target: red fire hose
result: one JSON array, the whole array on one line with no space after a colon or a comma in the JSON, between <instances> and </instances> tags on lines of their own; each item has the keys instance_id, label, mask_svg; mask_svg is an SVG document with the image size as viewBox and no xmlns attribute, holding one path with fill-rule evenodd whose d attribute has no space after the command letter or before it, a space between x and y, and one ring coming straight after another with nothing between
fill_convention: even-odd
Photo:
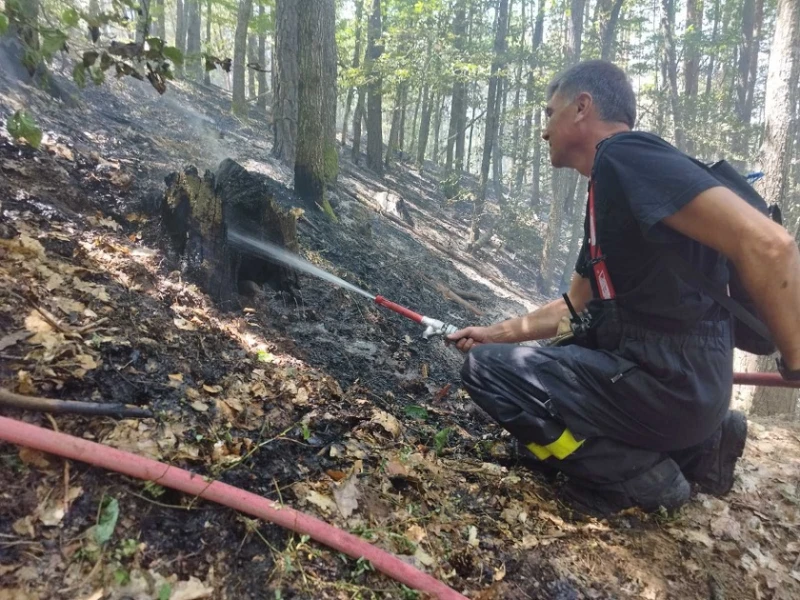
<instances>
[{"instance_id":1,"label":"red fire hose","mask_svg":"<svg viewBox=\"0 0 800 600\"><path fill-rule=\"evenodd\" d=\"M5 417L0 417L0 439L19 445L75 460L148 481L227 506L255 517L275 523L298 533L308 535L313 539L357 559L366 558L378 570L409 587L422 591L442 600L468 600L464 596L433 577L420 571L396 557L361 539L313 517L238 488L194 474L182 469L93 442L45 429Z\"/></svg>"},{"instance_id":2,"label":"red fire hose","mask_svg":"<svg viewBox=\"0 0 800 600\"><path fill-rule=\"evenodd\" d=\"M734 384L768 387L800 388L800 380L786 380L778 373L734 373Z\"/></svg>"}]
</instances>

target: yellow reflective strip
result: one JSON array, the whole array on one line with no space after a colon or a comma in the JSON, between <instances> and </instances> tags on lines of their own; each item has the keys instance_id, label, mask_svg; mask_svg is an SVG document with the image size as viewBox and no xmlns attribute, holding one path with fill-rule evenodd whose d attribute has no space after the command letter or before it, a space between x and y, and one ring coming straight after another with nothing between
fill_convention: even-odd
<instances>
[{"instance_id":1,"label":"yellow reflective strip","mask_svg":"<svg viewBox=\"0 0 800 600\"><path fill-rule=\"evenodd\" d=\"M533 443L531 443L526 446L539 460L545 460L553 455L546 447Z\"/></svg>"},{"instance_id":2,"label":"yellow reflective strip","mask_svg":"<svg viewBox=\"0 0 800 600\"><path fill-rule=\"evenodd\" d=\"M562 460L577 450L584 442L584 440L577 441L568 429L565 429L561 436L553 442L544 447L558 459Z\"/></svg>"}]
</instances>

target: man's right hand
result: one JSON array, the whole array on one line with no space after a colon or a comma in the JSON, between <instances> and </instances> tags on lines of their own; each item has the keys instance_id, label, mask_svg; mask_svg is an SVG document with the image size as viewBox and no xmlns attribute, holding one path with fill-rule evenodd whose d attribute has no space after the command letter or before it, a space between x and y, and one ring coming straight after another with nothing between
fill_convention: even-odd
<instances>
[{"instance_id":1,"label":"man's right hand","mask_svg":"<svg viewBox=\"0 0 800 600\"><path fill-rule=\"evenodd\" d=\"M447 336L448 342L455 342L456 348L462 352L467 353L473 348L479 345L493 342L489 327L478 327L475 326L462 329Z\"/></svg>"}]
</instances>

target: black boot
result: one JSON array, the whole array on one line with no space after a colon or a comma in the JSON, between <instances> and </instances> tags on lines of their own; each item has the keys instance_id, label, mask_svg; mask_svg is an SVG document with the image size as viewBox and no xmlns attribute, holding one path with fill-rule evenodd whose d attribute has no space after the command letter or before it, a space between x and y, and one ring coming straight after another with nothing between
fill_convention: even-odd
<instances>
[{"instance_id":1,"label":"black boot","mask_svg":"<svg viewBox=\"0 0 800 600\"><path fill-rule=\"evenodd\" d=\"M602 518L632 507L638 507L647 512L655 512L662 508L672 512L684 505L689 499L691 490L690 485L675 462L668 457L649 469L624 482L599 486L588 483L572 478L562 489L561 498L580 512Z\"/></svg>"},{"instance_id":2,"label":"black boot","mask_svg":"<svg viewBox=\"0 0 800 600\"><path fill-rule=\"evenodd\" d=\"M732 489L735 465L743 453L746 441L748 427L745 415L738 411L729 411L719 429L715 434L704 446L696 452L695 456L682 467L687 479L696 485L701 492L717 496L725 495Z\"/></svg>"}]
</instances>

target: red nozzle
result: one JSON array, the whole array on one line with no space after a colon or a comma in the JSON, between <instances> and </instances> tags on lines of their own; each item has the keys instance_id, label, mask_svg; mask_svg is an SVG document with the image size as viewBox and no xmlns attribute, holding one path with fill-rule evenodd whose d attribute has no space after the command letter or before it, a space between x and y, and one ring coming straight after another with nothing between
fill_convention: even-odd
<instances>
[{"instance_id":1,"label":"red nozzle","mask_svg":"<svg viewBox=\"0 0 800 600\"><path fill-rule=\"evenodd\" d=\"M422 323L423 316L395 303L390 301L379 295L374 298L375 303L391 310L418 323Z\"/></svg>"}]
</instances>

